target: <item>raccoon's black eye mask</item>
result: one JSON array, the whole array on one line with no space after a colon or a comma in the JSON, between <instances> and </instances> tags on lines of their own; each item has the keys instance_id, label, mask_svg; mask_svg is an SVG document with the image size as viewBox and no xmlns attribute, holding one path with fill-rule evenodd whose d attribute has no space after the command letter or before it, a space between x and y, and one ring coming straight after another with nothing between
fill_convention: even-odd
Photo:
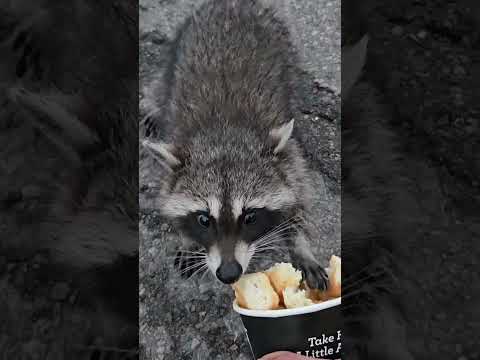
<instances>
[{"instance_id":1,"label":"raccoon's black eye mask","mask_svg":"<svg viewBox=\"0 0 480 360\"><path fill-rule=\"evenodd\" d=\"M243 240L249 243L253 242L273 229L282 223L285 214L278 210L271 210L264 208L257 208L255 209L246 209L242 214L237 221L237 226L241 229L240 233Z\"/></svg>"},{"instance_id":2,"label":"raccoon's black eye mask","mask_svg":"<svg viewBox=\"0 0 480 360\"><path fill-rule=\"evenodd\" d=\"M216 242L221 241L226 238L231 238L236 240L242 240L248 243L254 242L281 224L286 218L284 213L278 210L271 210L264 208L253 208L249 209L245 209L235 222L232 218L226 219L216 219L207 211L195 211L177 219L177 223L183 233L193 240L206 247ZM278 236L286 237L292 231L286 230L278 234Z\"/></svg>"},{"instance_id":3,"label":"raccoon's black eye mask","mask_svg":"<svg viewBox=\"0 0 480 360\"><path fill-rule=\"evenodd\" d=\"M243 212L238 221L238 226L245 226L247 225L252 226L256 224L257 220L257 211L259 214L261 220L263 215L265 221L265 212L261 213L263 209L251 208L253 209L248 209ZM203 228L209 228L211 223L213 223L215 220L209 213L208 211L199 211L194 213L196 217L198 224Z\"/></svg>"}]
</instances>

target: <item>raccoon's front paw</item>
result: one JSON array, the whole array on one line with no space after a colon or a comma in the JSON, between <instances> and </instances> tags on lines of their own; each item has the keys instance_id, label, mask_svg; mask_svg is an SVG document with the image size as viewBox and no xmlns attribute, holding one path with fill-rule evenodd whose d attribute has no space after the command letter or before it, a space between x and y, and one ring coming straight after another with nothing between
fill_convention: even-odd
<instances>
[{"instance_id":1,"label":"raccoon's front paw","mask_svg":"<svg viewBox=\"0 0 480 360\"><path fill-rule=\"evenodd\" d=\"M201 257L197 256L192 256L191 252L183 251L181 250L177 252L174 262L175 267L183 278L189 278L196 272L200 269L205 262L203 261Z\"/></svg>"},{"instance_id":2,"label":"raccoon's front paw","mask_svg":"<svg viewBox=\"0 0 480 360\"><path fill-rule=\"evenodd\" d=\"M302 271L303 277L307 284L309 288L315 289L326 290L328 283L328 276L324 268L314 261L312 260L305 260L298 264L301 271Z\"/></svg>"}]
</instances>

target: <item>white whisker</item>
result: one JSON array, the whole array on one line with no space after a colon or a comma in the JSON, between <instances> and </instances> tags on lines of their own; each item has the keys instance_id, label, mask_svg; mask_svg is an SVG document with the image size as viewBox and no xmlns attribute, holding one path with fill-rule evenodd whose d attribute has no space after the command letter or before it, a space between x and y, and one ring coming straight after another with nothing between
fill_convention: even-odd
<instances>
[{"instance_id":1,"label":"white whisker","mask_svg":"<svg viewBox=\"0 0 480 360\"><path fill-rule=\"evenodd\" d=\"M268 232L264 235L268 235L268 234L276 231L289 226L295 223L297 221L293 218L291 218L281 223L275 227L273 228Z\"/></svg>"},{"instance_id":2,"label":"white whisker","mask_svg":"<svg viewBox=\"0 0 480 360\"><path fill-rule=\"evenodd\" d=\"M203 270L204 270L208 268L208 266L206 263L198 269L193 272L188 278L189 279L191 279L192 278Z\"/></svg>"},{"instance_id":3,"label":"white whisker","mask_svg":"<svg viewBox=\"0 0 480 360\"><path fill-rule=\"evenodd\" d=\"M291 248L288 246L268 246L270 247L265 247L257 250L254 252L258 253L262 253L265 252L269 250L287 250Z\"/></svg>"},{"instance_id":4,"label":"white whisker","mask_svg":"<svg viewBox=\"0 0 480 360\"><path fill-rule=\"evenodd\" d=\"M288 236L294 233L294 229L290 227L274 233L271 233L265 236L254 242L256 244L261 244L265 242L266 242L272 238L279 236Z\"/></svg>"},{"instance_id":5,"label":"white whisker","mask_svg":"<svg viewBox=\"0 0 480 360\"><path fill-rule=\"evenodd\" d=\"M288 219L275 227L258 239L257 238L256 242L260 241L266 237L284 230L285 229L289 229L296 225L297 219L296 217L291 217L293 218Z\"/></svg>"},{"instance_id":6,"label":"white whisker","mask_svg":"<svg viewBox=\"0 0 480 360\"><path fill-rule=\"evenodd\" d=\"M164 258L169 259L176 259L180 257L183 259L202 259L206 258L206 255L195 255L191 256L168 256Z\"/></svg>"},{"instance_id":7,"label":"white whisker","mask_svg":"<svg viewBox=\"0 0 480 360\"><path fill-rule=\"evenodd\" d=\"M252 253L251 259L258 260L267 259L267 255L264 255L265 252L270 251L277 252L283 255L287 255L290 248L288 245L283 245L280 243L284 243L290 239L292 234L294 234L301 227L298 223L301 219L297 216L293 216L278 225L257 239L250 245L249 249Z\"/></svg>"},{"instance_id":8,"label":"white whisker","mask_svg":"<svg viewBox=\"0 0 480 360\"><path fill-rule=\"evenodd\" d=\"M272 247L285 248L289 248L289 238L285 238L283 239L274 239L271 241L267 243L263 244L259 246L252 246L253 251L256 252L264 251L266 249Z\"/></svg>"},{"instance_id":9,"label":"white whisker","mask_svg":"<svg viewBox=\"0 0 480 360\"><path fill-rule=\"evenodd\" d=\"M274 238L273 238L268 241L264 242L260 244L253 244L252 247L259 249L265 246L269 246L269 245L287 241L288 239L289 241L290 237L286 237L278 236Z\"/></svg>"},{"instance_id":10,"label":"white whisker","mask_svg":"<svg viewBox=\"0 0 480 360\"><path fill-rule=\"evenodd\" d=\"M269 241L270 239L281 236L289 236L293 234L295 229L294 230L291 226L283 229L275 232L269 233L263 236L253 243L259 245Z\"/></svg>"},{"instance_id":11,"label":"white whisker","mask_svg":"<svg viewBox=\"0 0 480 360\"><path fill-rule=\"evenodd\" d=\"M202 279L206 276L205 275L209 273L209 269L208 264L207 266L203 272L203 273L200 278L200 280L204 280Z\"/></svg>"},{"instance_id":12,"label":"white whisker","mask_svg":"<svg viewBox=\"0 0 480 360\"><path fill-rule=\"evenodd\" d=\"M192 265L189 266L183 269L182 268L181 274L185 274L187 272L192 269L196 269L196 268L204 265L206 263L199 261L201 262L197 262Z\"/></svg>"},{"instance_id":13,"label":"white whisker","mask_svg":"<svg viewBox=\"0 0 480 360\"><path fill-rule=\"evenodd\" d=\"M179 252L189 254L206 255L206 252L204 251L195 251L183 250L179 250Z\"/></svg>"}]
</instances>

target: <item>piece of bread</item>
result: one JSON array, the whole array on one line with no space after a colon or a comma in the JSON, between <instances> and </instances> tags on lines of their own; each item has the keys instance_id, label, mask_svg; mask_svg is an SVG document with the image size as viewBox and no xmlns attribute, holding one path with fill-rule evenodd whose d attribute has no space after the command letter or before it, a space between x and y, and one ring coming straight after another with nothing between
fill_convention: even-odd
<instances>
[{"instance_id":1,"label":"piece of bread","mask_svg":"<svg viewBox=\"0 0 480 360\"><path fill-rule=\"evenodd\" d=\"M306 297L317 303L340 297L341 295L341 258L334 255L330 258L329 267L326 269L329 280L327 290L323 291L318 289L311 289L307 286L306 282L302 282L301 288L306 290Z\"/></svg>"},{"instance_id":2,"label":"piece of bread","mask_svg":"<svg viewBox=\"0 0 480 360\"><path fill-rule=\"evenodd\" d=\"M280 301L278 295L274 290L267 275L261 273L255 273L243 275L237 282L232 285L234 290L238 305L246 309L259 310L265 310L278 309Z\"/></svg>"},{"instance_id":3,"label":"piece of bread","mask_svg":"<svg viewBox=\"0 0 480 360\"><path fill-rule=\"evenodd\" d=\"M271 267L265 272L269 278L272 285L276 292L282 297L283 290L289 287L296 289L300 286L300 283L302 279L302 275L301 271L297 270L289 263L278 263Z\"/></svg>"},{"instance_id":4,"label":"piece of bread","mask_svg":"<svg viewBox=\"0 0 480 360\"><path fill-rule=\"evenodd\" d=\"M286 308L295 308L313 305L314 303L312 300L306 297L306 290L302 290L297 287L287 287L282 291L283 296L283 300Z\"/></svg>"},{"instance_id":5,"label":"piece of bread","mask_svg":"<svg viewBox=\"0 0 480 360\"><path fill-rule=\"evenodd\" d=\"M304 283L305 295L306 297L316 303L322 302L330 299L329 295L328 295L327 291L323 291L318 289L311 289L305 284Z\"/></svg>"},{"instance_id":6,"label":"piece of bread","mask_svg":"<svg viewBox=\"0 0 480 360\"><path fill-rule=\"evenodd\" d=\"M328 273L329 279L328 296L335 298L341 296L341 258L334 255L332 255L330 259Z\"/></svg>"},{"instance_id":7,"label":"piece of bread","mask_svg":"<svg viewBox=\"0 0 480 360\"><path fill-rule=\"evenodd\" d=\"M286 308L293 308L306 306L332 299L337 298L341 296L341 258L332 254L327 271L329 282L326 292L318 289L309 289L305 281L301 283L302 279L302 275L301 271L297 270L289 263L277 263L266 271L244 275L232 286L234 290L238 305L244 308L255 310L266 310Z\"/></svg>"}]
</instances>

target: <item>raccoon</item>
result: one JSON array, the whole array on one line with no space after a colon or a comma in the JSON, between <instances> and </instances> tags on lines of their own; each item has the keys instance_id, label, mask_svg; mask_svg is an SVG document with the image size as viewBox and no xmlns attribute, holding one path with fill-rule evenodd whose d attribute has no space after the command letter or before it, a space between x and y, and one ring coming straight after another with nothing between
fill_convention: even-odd
<instances>
[{"instance_id":1,"label":"raccoon","mask_svg":"<svg viewBox=\"0 0 480 360\"><path fill-rule=\"evenodd\" d=\"M214 0L206 3L186 22L174 41L174 55L166 75L168 88L165 102L161 106L164 132L156 137L151 135L142 144L153 153L167 170L159 191L161 213L171 220L182 237L190 245L199 246L202 250L194 256L179 254L176 265L195 269L190 260L205 263L218 280L226 284L234 283L246 271L253 256L281 243L287 247L294 265L301 269L310 287L325 288L327 274L308 248L309 231L305 221L313 191L309 173L300 145L292 135L294 125L292 101L296 79L295 58L286 27L276 17L273 10L262 6L255 1L236 1Z\"/></svg>"}]
</instances>

